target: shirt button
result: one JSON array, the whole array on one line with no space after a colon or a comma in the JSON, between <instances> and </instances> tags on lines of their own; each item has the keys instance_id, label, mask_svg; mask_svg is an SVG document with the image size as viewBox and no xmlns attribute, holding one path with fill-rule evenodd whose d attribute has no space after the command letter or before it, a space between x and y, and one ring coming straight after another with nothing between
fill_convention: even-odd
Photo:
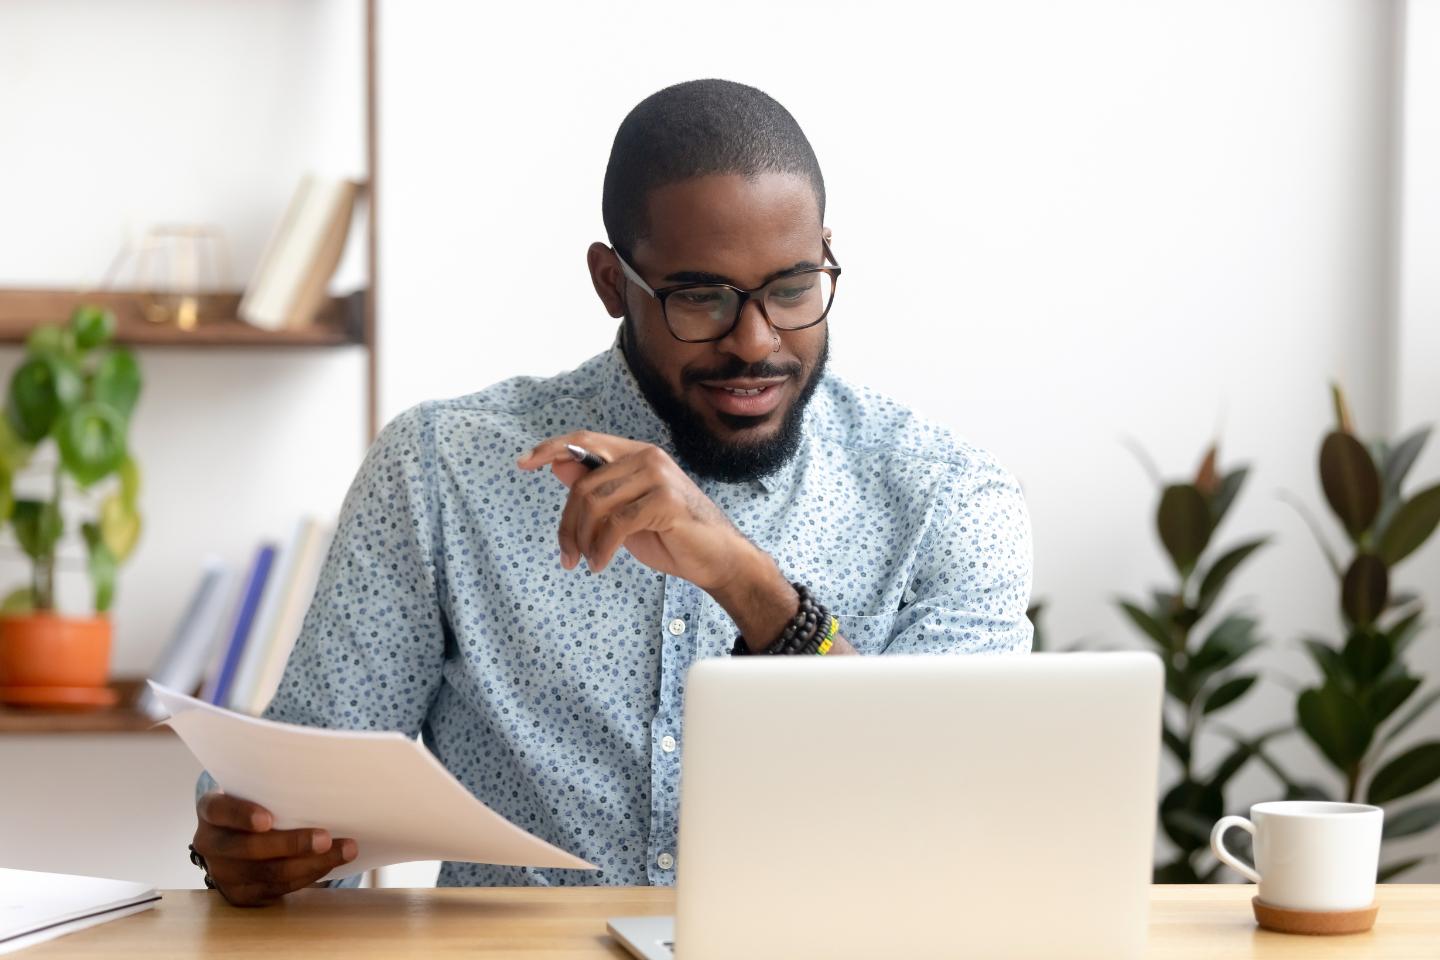
<instances>
[{"instance_id":1,"label":"shirt button","mask_svg":"<svg viewBox=\"0 0 1440 960\"><path fill-rule=\"evenodd\" d=\"M661 749L667 753L672 753L676 748L676 741L674 737L670 735L665 735L661 741Z\"/></svg>"},{"instance_id":2,"label":"shirt button","mask_svg":"<svg viewBox=\"0 0 1440 960\"><path fill-rule=\"evenodd\" d=\"M672 635L679 636L684 633L686 626L685 621L679 618L675 618L670 621L668 625L668 630Z\"/></svg>"},{"instance_id":3,"label":"shirt button","mask_svg":"<svg viewBox=\"0 0 1440 960\"><path fill-rule=\"evenodd\" d=\"M669 852L663 852L658 855L656 863L661 870L670 870L674 865L674 858Z\"/></svg>"}]
</instances>

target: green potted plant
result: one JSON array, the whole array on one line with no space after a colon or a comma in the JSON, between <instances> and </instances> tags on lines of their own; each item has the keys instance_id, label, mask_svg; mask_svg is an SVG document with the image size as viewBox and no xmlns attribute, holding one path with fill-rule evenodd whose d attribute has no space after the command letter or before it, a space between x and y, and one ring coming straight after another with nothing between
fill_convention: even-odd
<instances>
[{"instance_id":1,"label":"green potted plant","mask_svg":"<svg viewBox=\"0 0 1440 960\"><path fill-rule=\"evenodd\" d=\"M30 560L31 579L0 600L0 699L16 705L102 705L114 698L106 686L111 638L108 613L113 602L118 565L130 555L140 535L139 470L128 449L129 422L143 385L133 353L112 345L116 320L111 312L90 305L77 308L67 324L44 324L31 331L22 361L12 375L0 420L0 523L9 522L20 549ZM57 549L66 531L66 502L78 502L91 586L93 617L65 616L58 611L56 588ZM15 479L25 471L41 474L45 497L17 497ZM44 448L53 449L54 461L42 464L34 455Z\"/></svg>"},{"instance_id":2,"label":"green potted plant","mask_svg":"<svg viewBox=\"0 0 1440 960\"><path fill-rule=\"evenodd\" d=\"M1229 708L1252 690L1259 675L1237 671L1240 662L1260 646L1256 619L1239 613L1219 614L1218 599L1233 573L1269 539L1254 538L1230 547L1207 563L1204 559L1217 531L1244 483L1249 468L1241 467L1222 473L1217 464L1217 446L1210 446L1192 482L1166 483L1142 451L1136 451L1162 491L1155 516L1159 538L1174 568L1176 579L1168 588L1153 590L1150 602L1119 599L1119 606L1161 657L1164 665L1167 700L1162 728L1163 746L1172 754L1180 770L1180 778L1166 793L1159 805L1159 825L1177 849L1172 861L1156 866L1154 880L1163 883L1211 882L1217 878L1220 864L1209 862L1209 829L1226 811L1224 789L1264 742L1233 737L1234 748L1211 769L1200 771L1196 759L1202 727L1222 710Z\"/></svg>"},{"instance_id":3,"label":"green potted plant","mask_svg":"<svg viewBox=\"0 0 1440 960\"><path fill-rule=\"evenodd\" d=\"M1440 523L1440 483L1407 496L1401 488L1429 436L1428 426L1393 444L1378 439L1368 445L1357 438L1343 394L1337 385L1331 388L1337 424L1320 445L1319 472L1325 499L1344 530L1354 553L1343 565L1301 503L1293 501L1312 530L1337 580L1344 639L1339 645L1322 638L1306 638L1303 645L1321 674L1320 682L1301 691L1296 706L1298 728L1334 770L1341 788L1333 798L1385 806L1384 840L1419 835L1440 823L1440 799L1395 805L1440 781L1440 740L1426 740L1401 751L1397 739L1440 700L1435 684L1422 694L1423 678L1412 672L1406 657L1423 624L1420 597L1393 589L1393 570L1427 542ZM1423 857L1384 864L1378 877L1384 881L1424 861ZM1304 793L1331 798L1331 791L1305 784ZM1266 764L1283 776L1278 766L1266 758ZM1302 786L1290 783L1292 793Z\"/></svg>"}]
</instances>

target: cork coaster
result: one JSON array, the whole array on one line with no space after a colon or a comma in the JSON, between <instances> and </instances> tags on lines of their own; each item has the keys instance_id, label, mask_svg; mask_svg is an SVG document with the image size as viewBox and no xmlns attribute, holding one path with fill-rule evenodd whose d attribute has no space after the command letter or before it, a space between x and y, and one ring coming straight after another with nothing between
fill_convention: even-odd
<instances>
[{"instance_id":1,"label":"cork coaster","mask_svg":"<svg viewBox=\"0 0 1440 960\"><path fill-rule=\"evenodd\" d=\"M1378 912L1378 903L1372 903L1369 907L1353 910L1331 911L1306 911L1267 905L1256 896L1251 899L1255 917L1260 927L1277 932L1310 935L1337 935L1363 932L1372 929Z\"/></svg>"}]
</instances>

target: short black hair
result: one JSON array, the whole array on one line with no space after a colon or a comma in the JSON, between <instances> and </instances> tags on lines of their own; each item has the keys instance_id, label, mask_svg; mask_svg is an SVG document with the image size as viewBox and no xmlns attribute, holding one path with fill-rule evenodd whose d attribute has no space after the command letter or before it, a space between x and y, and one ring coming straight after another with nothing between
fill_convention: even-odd
<instances>
[{"instance_id":1,"label":"short black hair","mask_svg":"<svg viewBox=\"0 0 1440 960\"><path fill-rule=\"evenodd\" d=\"M628 258L636 241L647 234L646 203L649 192L659 187L708 174L738 174L750 178L766 172L793 173L810 179L823 221L826 195L822 174L812 147L794 117L783 105L759 89L724 79L702 79L675 84L649 96L633 108L619 126L611 151L603 186L602 215L611 245Z\"/></svg>"}]
</instances>

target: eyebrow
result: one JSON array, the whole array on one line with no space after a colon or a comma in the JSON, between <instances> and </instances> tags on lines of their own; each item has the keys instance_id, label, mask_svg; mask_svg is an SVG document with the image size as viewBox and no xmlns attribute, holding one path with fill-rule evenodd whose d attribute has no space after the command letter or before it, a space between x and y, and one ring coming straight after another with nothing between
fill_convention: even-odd
<instances>
[{"instance_id":1,"label":"eyebrow","mask_svg":"<svg viewBox=\"0 0 1440 960\"><path fill-rule=\"evenodd\" d=\"M718 274L702 271L678 271L665 276L663 280L673 283L714 283L725 284L743 289L743 286L731 278ZM821 265L807 260L802 260L789 267L775 271L765 277L760 285L761 287L780 277L801 270L816 269Z\"/></svg>"}]
</instances>

